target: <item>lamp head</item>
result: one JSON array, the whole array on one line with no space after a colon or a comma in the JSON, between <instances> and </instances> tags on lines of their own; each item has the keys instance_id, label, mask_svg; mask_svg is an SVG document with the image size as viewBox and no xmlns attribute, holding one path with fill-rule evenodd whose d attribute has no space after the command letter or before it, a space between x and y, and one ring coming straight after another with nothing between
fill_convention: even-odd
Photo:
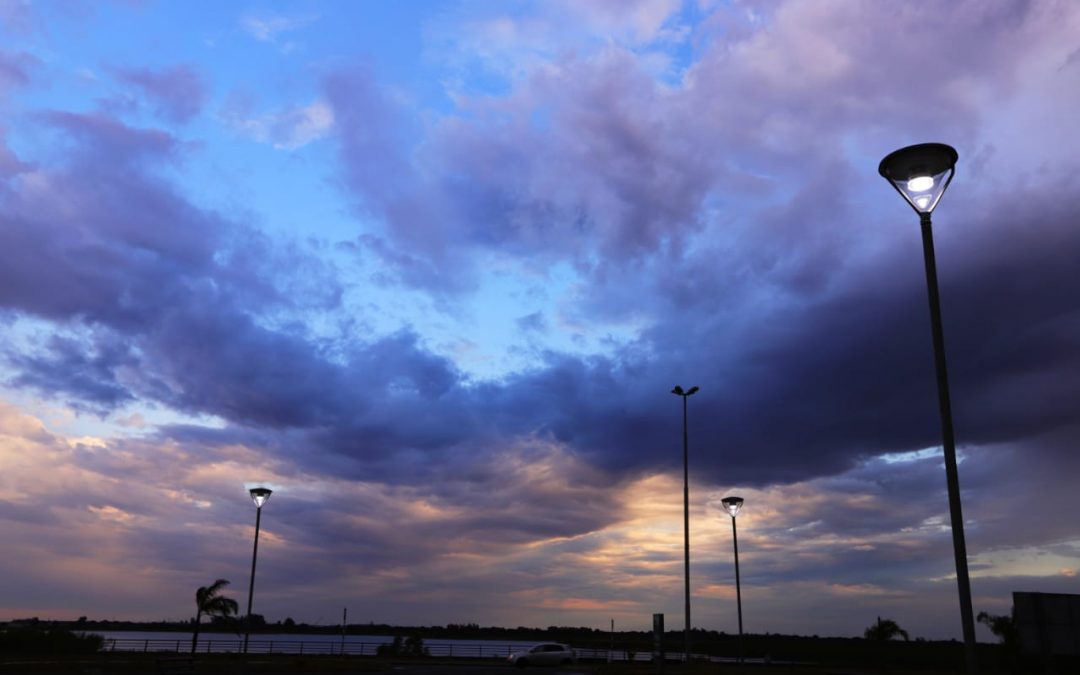
<instances>
[{"instance_id":1,"label":"lamp head","mask_svg":"<svg viewBox=\"0 0 1080 675\"><path fill-rule=\"evenodd\" d=\"M744 501L743 497L733 496L722 498L721 502L724 508L729 514L733 518L737 515L743 506Z\"/></svg>"},{"instance_id":2,"label":"lamp head","mask_svg":"<svg viewBox=\"0 0 1080 675\"><path fill-rule=\"evenodd\" d=\"M250 495L255 504L257 509L261 509L261 508L269 498L273 491L264 487L257 487L249 490Z\"/></svg>"},{"instance_id":3,"label":"lamp head","mask_svg":"<svg viewBox=\"0 0 1080 675\"><path fill-rule=\"evenodd\" d=\"M671 393L681 396L686 397L690 396L699 391L699 386L693 386L688 390L684 391L682 387L677 385L672 389Z\"/></svg>"},{"instance_id":4,"label":"lamp head","mask_svg":"<svg viewBox=\"0 0 1080 675\"><path fill-rule=\"evenodd\" d=\"M958 156L957 150L948 145L937 143L925 143L910 146L894 151L885 157L879 165L879 172L920 215L929 215L937 205L953 177Z\"/></svg>"}]
</instances>

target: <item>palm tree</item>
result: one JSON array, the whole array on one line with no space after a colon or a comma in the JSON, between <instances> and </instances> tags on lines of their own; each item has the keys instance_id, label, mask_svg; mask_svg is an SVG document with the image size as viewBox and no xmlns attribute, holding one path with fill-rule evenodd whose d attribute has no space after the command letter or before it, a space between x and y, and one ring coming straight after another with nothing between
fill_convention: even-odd
<instances>
[{"instance_id":1,"label":"palm tree","mask_svg":"<svg viewBox=\"0 0 1080 675\"><path fill-rule=\"evenodd\" d=\"M237 601L220 595L222 589L230 583L227 579L217 579L212 585L198 588L195 595L197 607L197 614L195 618L192 642L192 654L196 652L198 636L200 628L201 616L205 614L212 617L225 617L238 614L239 607Z\"/></svg>"},{"instance_id":2,"label":"palm tree","mask_svg":"<svg viewBox=\"0 0 1080 675\"><path fill-rule=\"evenodd\" d=\"M882 619L878 616L876 623L867 628L864 633L864 639L885 642L897 637L902 637L905 641L909 641L909 634L894 621L890 619Z\"/></svg>"}]
</instances>

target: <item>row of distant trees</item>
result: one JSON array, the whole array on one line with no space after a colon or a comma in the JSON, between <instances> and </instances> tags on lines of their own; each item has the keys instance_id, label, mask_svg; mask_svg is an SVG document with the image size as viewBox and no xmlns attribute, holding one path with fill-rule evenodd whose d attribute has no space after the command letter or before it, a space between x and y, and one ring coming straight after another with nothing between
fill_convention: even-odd
<instances>
[{"instance_id":1,"label":"row of distant trees","mask_svg":"<svg viewBox=\"0 0 1080 675\"><path fill-rule=\"evenodd\" d=\"M194 621L191 652L196 653L202 617L204 616L227 621L239 613L239 605L235 600L224 596L223 591L230 582L225 579L217 579L214 583L198 588L195 595L197 613ZM987 626L1011 654L1017 646L1018 634L1013 615L991 615L985 611L978 614L977 620ZM891 619L884 619L879 616L874 624L864 630L864 639L883 642L899 638L906 641L910 640L909 633ZM399 637L395 643L396 651L402 651ZM480 629L474 623L461 627ZM422 646L415 650L422 651Z\"/></svg>"},{"instance_id":2,"label":"row of distant trees","mask_svg":"<svg viewBox=\"0 0 1080 675\"><path fill-rule=\"evenodd\" d=\"M196 653L202 616L226 620L239 614L239 606L236 600L224 596L223 591L230 582L225 579L218 579L208 586L199 587L195 594L197 612L194 621L191 652ZM1011 652L1016 646L1018 641L1018 632L1012 615L991 615L984 611L978 614L977 620L987 626L1005 647ZM883 619L879 616L874 624L864 630L864 639L883 642L902 637L906 642L910 639L908 632L902 628L892 619ZM480 626L466 625L470 628Z\"/></svg>"},{"instance_id":3,"label":"row of distant trees","mask_svg":"<svg viewBox=\"0 0 1080 675\"><path fill-rule=\"evenodd\" d=\"M101 637L76 628L91 625L84 616L77 621L62 625L33 618L0 624L0 653L76 653L97 651L101 646ZM450 624L419 631L453 637L494 638L513 635L515 639L553 640L584 645L602 646L607 644L606 630L552 626L546 629L482 627L477 624ZM747 635L747 648L776 656L830 659L839 653L852 654L843 644L856 645L847 639L822 639L767 635ZM213 583L195 590L196 613L192 621L192 651L197 650L200 631L205 618L209 617L215 627L230 626L239 632L242 624L238 618L239 603L223 594L230 582L219 578ZM988 627L1001 643L1000 656L1014 666L1020 657L1018 632L1012 615L994 615L980 611L978 621ZM864 640L882 643L899 639L910 641L910 635L893 620L879 617L863 634ZM416 628L408 630L414 635L405 641L399 637L379 651L385 655L423 655L427 652ZM622 632L619 647L627 650L648 649L652 637L639 631ZM401 627L369 625L364 627L376 633L401 634ZM247 618L253 628L267 625L262 616L254 615ZM715 640L734 638L710 632ZM703 641L707 637L703 631L695 630ZM297 625L290 618L282 626ZM883 657L886 652L876 649L873 653ZM920 660L933 657L928 651Z\"/></svg>"}]
</instances>

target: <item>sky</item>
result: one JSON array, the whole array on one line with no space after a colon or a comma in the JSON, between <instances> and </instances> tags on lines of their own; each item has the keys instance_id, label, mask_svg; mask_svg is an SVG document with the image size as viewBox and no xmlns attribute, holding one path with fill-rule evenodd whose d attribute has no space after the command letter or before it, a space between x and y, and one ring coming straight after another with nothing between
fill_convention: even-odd
<instances>
[{"instance_id":1,"label":"sky","mask_svg":"<svg viewBox=\"0 0 1080 675\"><path fill-rule=\"evenodd\" d=\"M737 631L731 523L719 500L734 493L747 500L737 522L745 630L855 637L882 615L920 638L958 638L961 631L918 217L876 172L885 154L912 143L947 142L959 151L955 177L933 217L975 612L1008 613L1013 591L1078 592L1080 552L1076 489L1080 468L1080 188L1080 4L1064 0L874 3L849 0L695 0L107 2L0 0L0 560L0 618L190 619L195 589L223 577L244 607L256 513L246 489L262 484L275 490L262 512L254 611L271 620L368 623L647 628L658 611L673 630L683 628L682 403L671 387L701 387L688 403L693 626Z\"/></svg>"}]
</instances>

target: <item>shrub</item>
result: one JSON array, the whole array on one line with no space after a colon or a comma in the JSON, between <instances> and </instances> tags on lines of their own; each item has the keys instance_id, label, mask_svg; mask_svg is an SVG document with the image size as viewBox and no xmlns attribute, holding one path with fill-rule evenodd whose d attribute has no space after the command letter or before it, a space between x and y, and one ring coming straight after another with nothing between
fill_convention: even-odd
<instances>
[{"instance_id":1,"label":"shrub","mask_svg":"<svg viewBox=\"0 0 1080 675\"><path fill-rule=\"evenodd\" d=\"M399 635L394 638L392 643L378 646L376 652L378 656L399 656L412 657L429 656L429 650L424 646L422 637L416 636L410 636L406 641Z\"/></svg>"},{"instance_id":2,"label":"shrub","mask_svg":"<svg viewBox=\"0 0 1080 675\"><path fill-rule=\"evenodd\" d=\"M10 628L0 631L0 653L16 654L86 654L101 651L104 641L102 636L94 634L77 634L65 629L17 627Z\"/></svg>"}]
</instances>

